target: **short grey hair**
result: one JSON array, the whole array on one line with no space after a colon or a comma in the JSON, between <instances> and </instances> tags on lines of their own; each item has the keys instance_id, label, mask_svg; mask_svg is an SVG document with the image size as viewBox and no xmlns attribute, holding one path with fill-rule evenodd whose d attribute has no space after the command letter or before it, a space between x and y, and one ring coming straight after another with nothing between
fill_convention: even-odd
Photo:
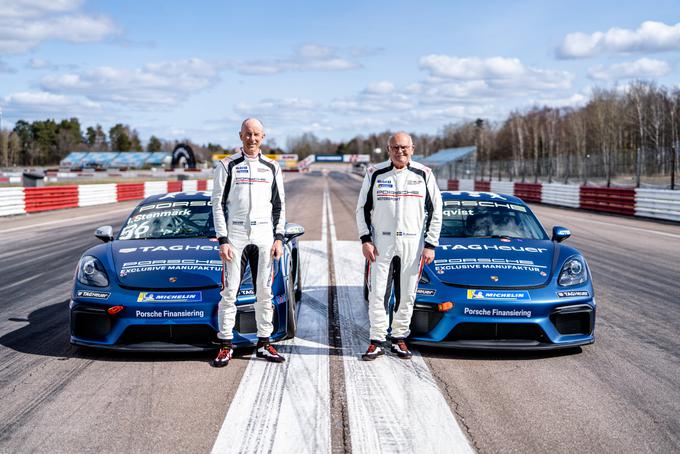
<instances>
[{"instance_id":1,"label":"short grey hair","mask_svg":"<svg viewBox=\"0 0 680 454\"><path fill-rule=\"evenodd\" d=\"M249 117L244 120L243 121L241 125L241 130L242 132L245 127L247 122L252 121L254 121L258 123L263 132L264 132L264 127L261 121L258 119L254 117Z\"/></svg>"},{"instance_id":2,"label":"short grey hair","mask_svg":"<svg viewBox=\"0 0 680 454\"><path fill-rule=\"evenodd\" d=\"M413 146L413 140L411 136L407 132L403 131L397 131L389 136L388 138L387 145L389 149L390 144L397 135L404 135L408 137L409 139L410 145Z\"/></svg>"}]
</instances>

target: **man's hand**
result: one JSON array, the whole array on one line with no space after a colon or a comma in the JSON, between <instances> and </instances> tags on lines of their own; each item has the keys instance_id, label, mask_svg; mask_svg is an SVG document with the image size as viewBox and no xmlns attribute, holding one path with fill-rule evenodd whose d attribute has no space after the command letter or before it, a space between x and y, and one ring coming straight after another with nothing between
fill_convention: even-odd
<instances>
[{"instance_id":1,"label":"man's hand","mask_svg":"<svg viewBox=\"0 0 680 454\"><path fill-rule=\"evenodd\" d=\"M435 256L435 252L434 249L424 248L422 252L422 259L424 264L429 264L433 261Z\"/></svg>"},{"instance_id":2,"label":"man's hand","mask_svg":"<svg viewBox=\"0 0 680 454\"><path fill-rule=\"evenodd\" d=\"M271 251L271 258L277 260L282 256L283 252L282 245L282 241L280 240L275 240L272 246Z\"/></svg>"},{"instance_id":3,"label":"man's hand","mask_svg":"<svg viewBox=\"0 0 680 454\"><path fill-rule=\"evenodd\" d=\"M221 244L219 250L219 254L222 260L225 261L229 262L233 259L234 255L233 249L232 248L230 244L226 243L225 244Z\"/></svg>"},{"instance_id":4,"label":"man's hand","mask_svg":"<svg viewBox=\"0 0 680 454\"><path fill-rule=\"evenodd\" d=\"M377 250L372 242L366 242L362 244L362 253L365 258L369 261L371 262L375 262L376 258L379 254Z\"/></svg>"}]
</instances>

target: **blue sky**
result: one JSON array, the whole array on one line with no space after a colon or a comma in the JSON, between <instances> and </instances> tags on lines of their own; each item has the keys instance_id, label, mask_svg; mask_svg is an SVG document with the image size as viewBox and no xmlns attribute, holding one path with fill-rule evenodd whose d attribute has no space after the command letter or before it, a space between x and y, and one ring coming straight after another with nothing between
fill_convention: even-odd
<instances>
[{"instance_id":1,"label":"blue sky","mask_svg":"<svg viewBox=\"0 0 680 454\"><path fill-rule=\"evenodd\" d=\"M542 2L364 1L320 2L300 1L227 2L39 0L0 0L0 104L5 128L16 121L77 116L85 126L101 123L106 129L119 121L138 129L143 141L153 134L166 139L190 138L198 143L238 144L237 132L242 118L256 116L262 118L270 138L285 147L287 137L307 132L337 140L388 129L435 133L448 123L477 118L502 119L511 109L526 109L533 105L578 106L587 99L592 87L622 87L638 77L671 87L680 87L680 5L675 1L624 2L546 1Z\"/></svg>"}]
</instances>

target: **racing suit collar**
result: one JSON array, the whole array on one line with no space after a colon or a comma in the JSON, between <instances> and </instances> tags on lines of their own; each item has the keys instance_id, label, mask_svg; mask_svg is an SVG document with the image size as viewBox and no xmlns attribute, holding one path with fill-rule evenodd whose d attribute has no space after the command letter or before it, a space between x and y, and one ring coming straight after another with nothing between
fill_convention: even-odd
<instances>
[{"instance_id":1,"label":"racing suit collar","mask_svg":"<svg viewBox=\"0 0 680 454\"><path fill-rule=\"evenodd\" d=\"M409 161L404 167L400 168L396 168L391 160L390 161L390 170L394 170L396 172L400 172L406 170L410 170L411 168L411 162Z\"/></svg>"},{"instance_id":2,"label":"racing suit collar","mask_svg":"<svg viewBox=\"0 0 680 454\"><path fill-rule=\"evenodd\" d=\"M253 161L253 160L257 160L261 157L262 153L261 150L258 150L258 154L253 157L250 156L246 153L245 152L241 146L240 150L241 154L243 157L245 159Z\"/></svg>"}]
</instances>

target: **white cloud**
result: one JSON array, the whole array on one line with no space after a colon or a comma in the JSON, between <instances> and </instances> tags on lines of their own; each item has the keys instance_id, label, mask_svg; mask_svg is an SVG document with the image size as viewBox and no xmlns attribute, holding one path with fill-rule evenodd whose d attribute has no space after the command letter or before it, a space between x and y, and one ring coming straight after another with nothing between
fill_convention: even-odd
<instances>
[{"instance_id":1,"label":"white cloud","mask_svg":"<svg viewBox=\"0 0 680 454\"><path fill-rule=\"evenodd\" d=\"M173 106L184 100L194 93L212 86L219 80L218 70L219 66L203 60L195 59L149 63L138 69L123 69L108 67L102 67L80 73L72 73L44 76L41 81L42 88L47 91L60 94L79 94L98 102L121 103L143 109L150 109L159 106Z\"/></svg>"},{"instance_id":2,"label":"white cloud","mask_svg":"<svg viewBox=\"0 0 680 454\"><path fill-rule=\"evenodd\" d=\"M448 80L467 81L473 81L478 84L483 83L491 89L502 89L548 90L569 88L574 76L565 71L550 70L527 67L517 58L494 57L490 58L479 58L475 57L463 58L431 54L420 58L420 68L429 72L431 81L435 83Z\"/></svg>"},{"instance_id":3,"label":"white cloud","mask_svg":"<svg viewBox=\"0 0 680 454\"><path fill-rule=\"evenodd\" d=\"M635 30L619 28L612 28L605 32L596 32L589 34L579 32L567 34L563 42L557 50L557 57L562 58L586 58L608 53L649 53L673 50L680 50L680 23L673 25L668 25L661 22L651 21L645 21Z\"/></svg>"},{"instance_id":4,"label":"white cloud","mask_svg":"<svg viewBox=\"0 0 680 454\"><path fill-rule=\"evenodd\" d=\"M318 103L309 99L297 98L267 98L254 102L239 102L233 106L233 111L237 114L238 118L256 117L262 121L268 134L273 133L279 128L284 127L290 128L290 130L300 130L306 125L321 121L324 116L323 107Z\"/></svg>"},{"instance_id":5,"label":"white cloud","mask_svg":"<svg viewBox=\"0 0 680 454\"><path fill-rule=\"evenodd\" d=\"M32 18L51 14L68 12L78 8L82 4L82 0L2 0L0 3L0 19L9 18Z\"/></svg>"},{"instance_id":6,"label":"white cloud","mask_svg":"<svg viewBox=\"0 0 680 454\"><path fill-rule=\"evenodd\" d=\"M622 79L649 78L655 78L665 76L671 72L671 67L667 62L659 60L646 58L642 58L635 61L615 64L608 66L597 65L589 70L588 74L591 79L606 81L614 81Z\"/></svg>"},{"instance_id":7,"label":"white cloud","mask_svg":"<svg viewBox=\"0 0 680 454\"><path fill-rule=\"evenodd\" d=\"M362 67L359 63L342 57L338 49L326 46L322 46L317 44L306 44L296 49L291 57L279 59L240 61L230 61L224 65L231 68L244 75L270 75L279 74L288 71L304 71L311 70L336 71L356 69Z\"/></svg>"},{"instance_id":8,"label":"white cloud","mask_svg":"<svg viewBox=\"0 0 680 454\"><path fill-rule=\"evenodd\" d=\"M576 93L567 97L555 98L551 98L547 97L529 100L528 104L534 105L547 106L556 108L565 107L576 107L585 105L590 98L585 91L581 93Z\"/></svg>"},{"instance_id":9,"label":"white cloud","mask_svg":"<svg viewBox=\"0 0 680 454\"><path fill-rule=\"evenodd\" d=\"M26 63L26 68L34 70L48 70L52 71L65 70L72 70L77 68L77 65L71 64L55 64L48 60L35 57L37 58L32 58Z\"/></svg>"},{"instance_id":10,"label":"white cloud","mask_svg":"<svg viewBox=\"0 0 680 454\"><path fill-rule=\"evenodd\" d=\"M13 116L30 116L36 114L45 114L66 117L78 114L101 111L102 107L99 103L77 97L63 95L59 95L46 92L36 92L27 91L12 93L3 98L3 104L7 111L14 114Z\"/></svg>"},{"instance_id":11,"label":"white cloud","mask_svg":"<svg viewBox=\"0 0 680 454\"><path fill-rule=\"evenodd\" d=\"M389 94L395 90L394 84L388 81L380 81L378 82L371 83L365 88L364 92L368 94Z\"/></svg>"},{"instance_id":12,"label":"white cloud","mask_svg":"<svg viewBox=\"0 0 680 454\"><path fill-rule=\"evenodd\" d=\"M13 0L0 2L0 54L23 53L37 46L44 41L56 39L74 43L93 42L99 41L118 32L118 28L111 19L102 15L92 15L79 12L82 1L66 0L43 1L39 0Z\"/></svg>"}]
</instances>

